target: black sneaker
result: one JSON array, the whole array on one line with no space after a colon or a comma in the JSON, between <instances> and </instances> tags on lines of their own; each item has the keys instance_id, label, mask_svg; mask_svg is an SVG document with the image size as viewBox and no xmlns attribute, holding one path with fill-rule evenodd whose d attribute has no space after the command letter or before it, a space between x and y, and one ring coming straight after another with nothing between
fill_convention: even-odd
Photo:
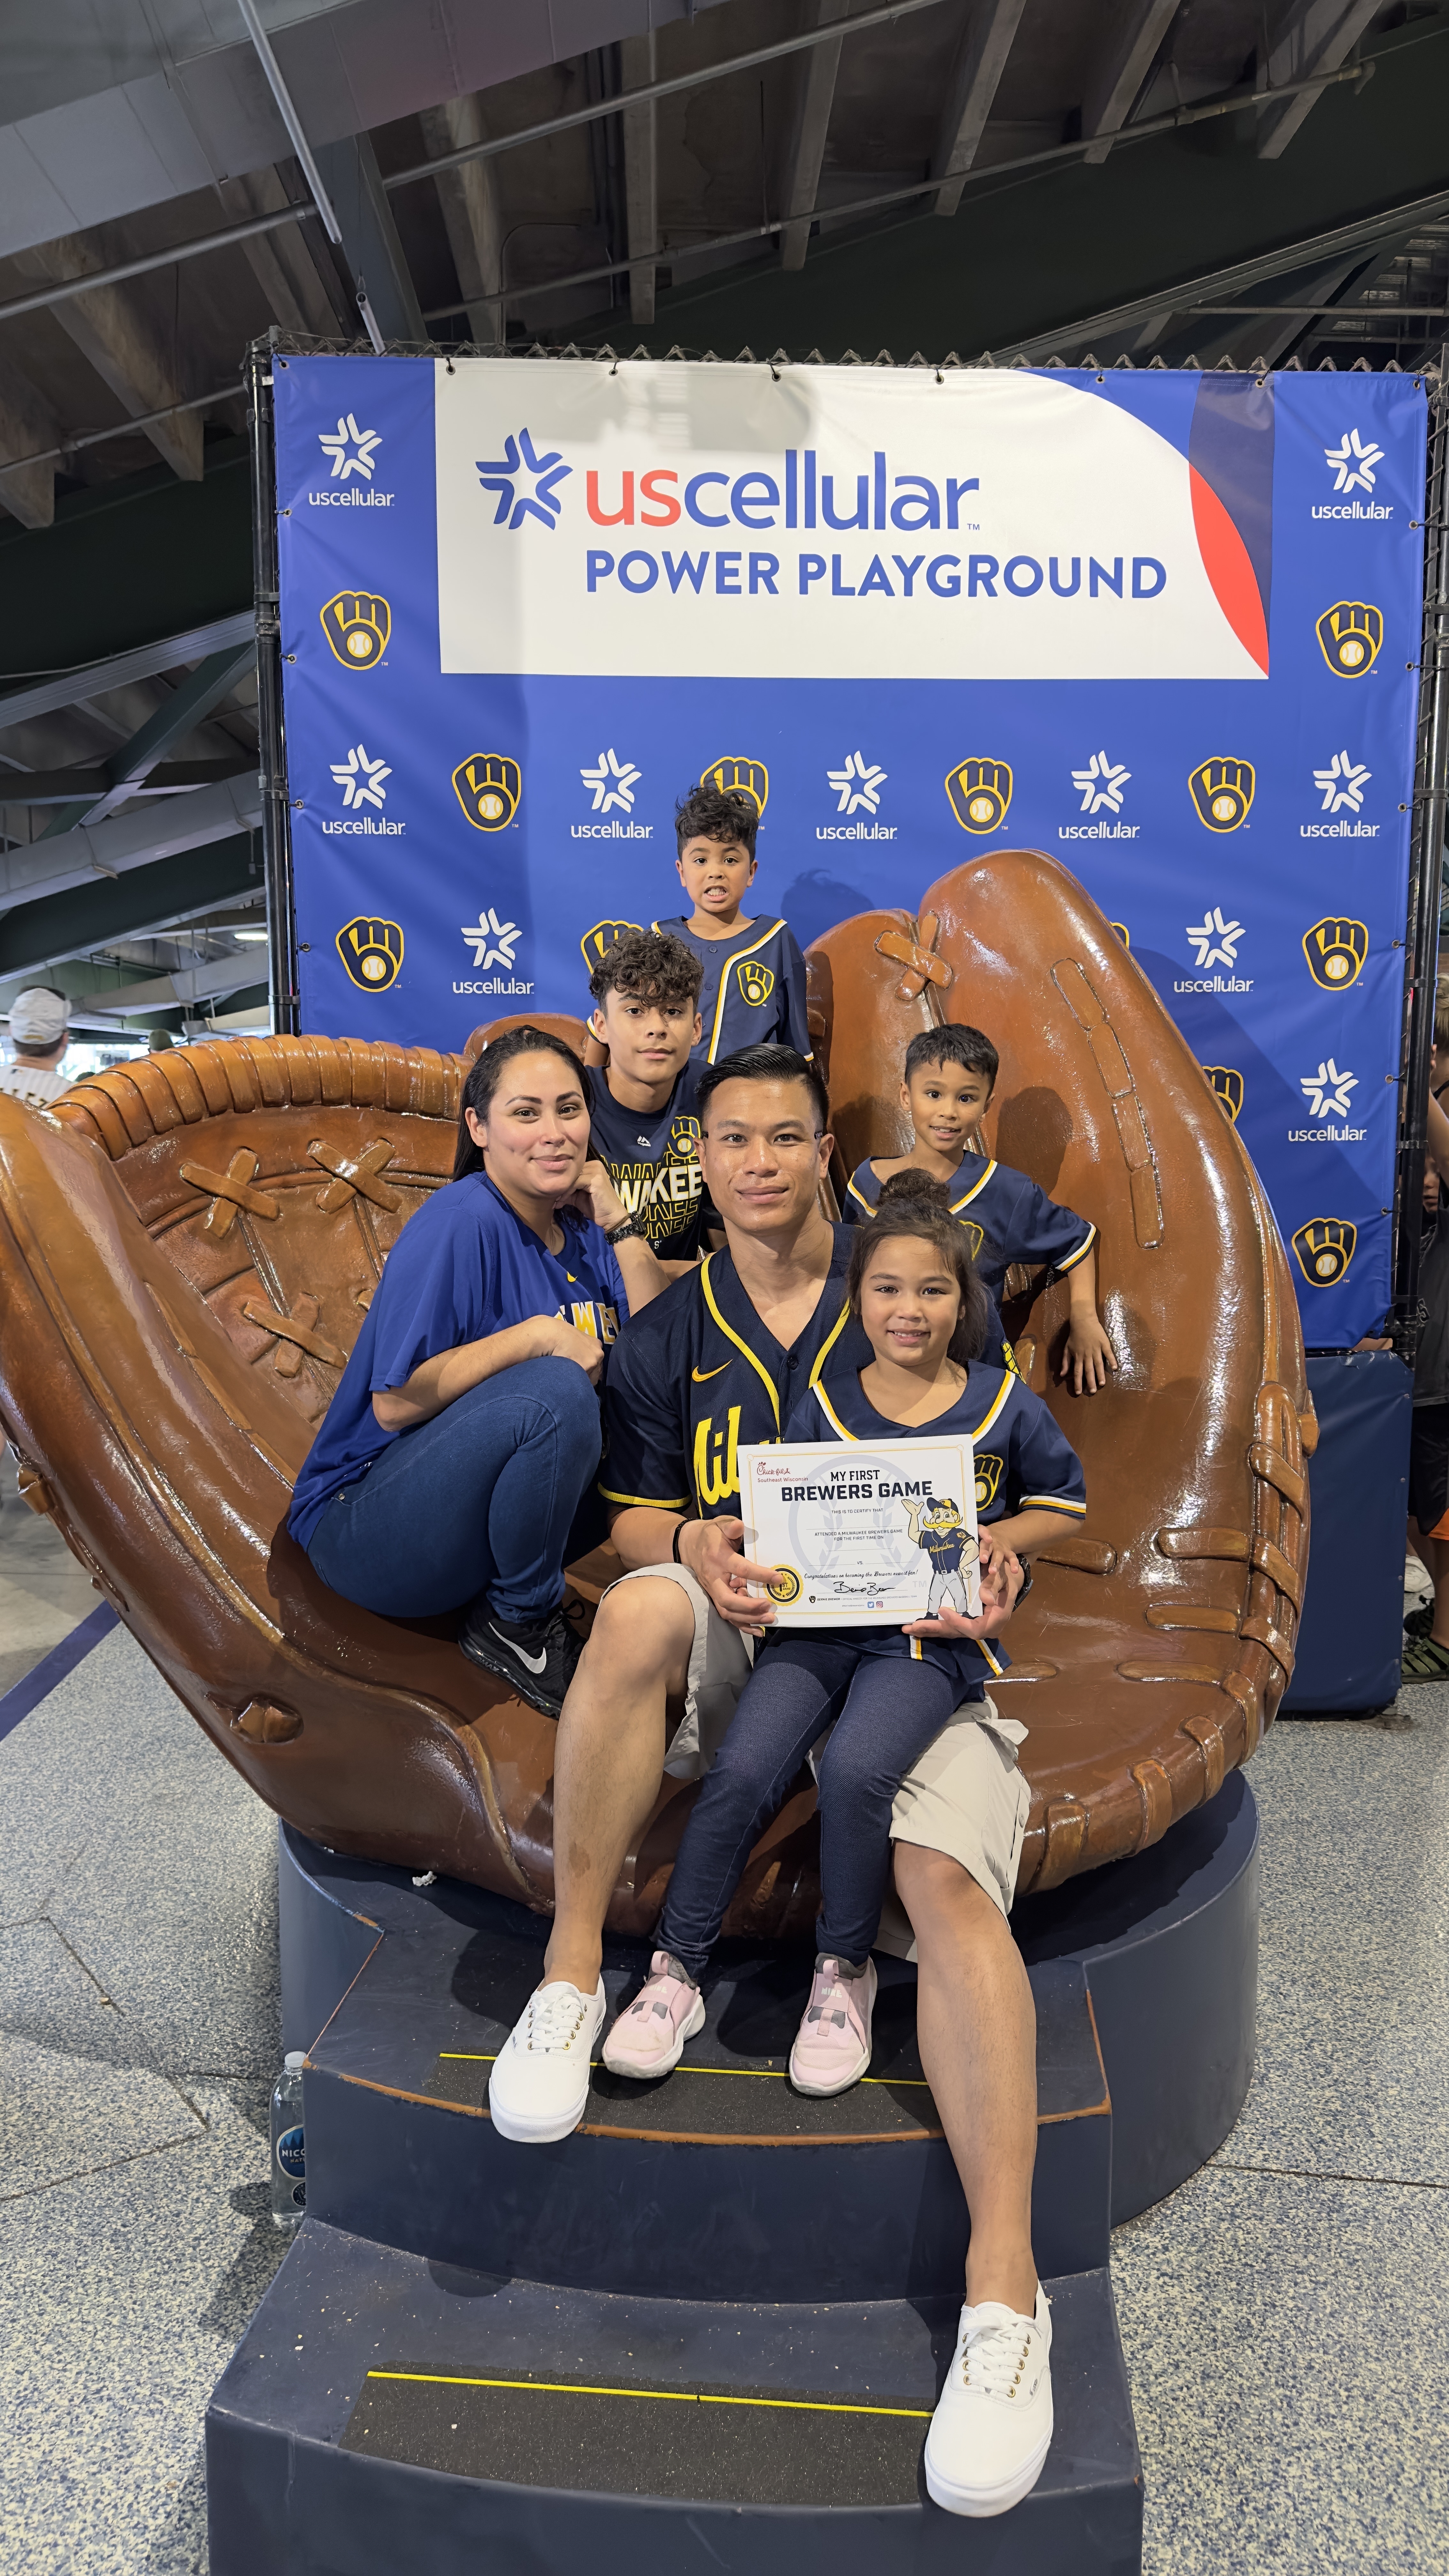
<instances>
[{"instance_id":1,"label":"black sneaker","mask_svg":"<svg viewBox=\"0 0 1449 2576\"><path fill-rule=\"evenodd\" d=\"M560 1606L539 1623L525 1625L503 1619L482 1597L470 1607L458 1638L459 1649L469 1660L505 1680L521 1699L551 1718L557 1719L582 1653L582 1641Z\"/></svg>"},{"instance_id":2,"label":"black sneaker","mask_svg":"<svg viewBox=\"0 0 1449 2576\"><path fill-rule=\"evenodd\" d=\"M1432 1631L1434 1608L1434 1599L1431 1594L1423 1603L1405 1616L1403 1623L1405 1634L1409 1639L1419 1639L1429 1637Z\"/></svg>"}]
</instances>

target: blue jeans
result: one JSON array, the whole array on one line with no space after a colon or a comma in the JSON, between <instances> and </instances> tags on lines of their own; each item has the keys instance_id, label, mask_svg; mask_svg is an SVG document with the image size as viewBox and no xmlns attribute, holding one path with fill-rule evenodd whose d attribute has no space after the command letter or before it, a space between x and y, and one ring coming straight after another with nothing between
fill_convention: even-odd
<instances>
[{"instance_id":1,"label":"blue jeans","mask_svg":"<svg viewBox=\"0 0 1449 2576\"><path fill-rule=\"evenodd\" d=\"M509 1367L474 1387L427 1421L393 1439L363 1476L331 1497L306 1550L321 1579L344 1598L386 1616L420 1619L461 1607L485 1592L491 1609L508 1620L529 1624L545 1617L561 1599L564 1563L603 1538L603 1515L592 1486L601 1451L601 1406L587 1374L570 1360L549 1356Z\"/></svg>"},{"instance_id":2,"label":"blue jeans","mask_svg":"<svg viewBox=\"0 0 1449 2576\"><path fill-rule=\"evenodd\" d=\"M931 1662L865 1652L844 1632L776 1631L761 1648L716 1762L701 1788L678 1854L655 1939L698 1981L756 1839L779 1808L812 1743L836 1720L819 1768L822 1904L817 1951L862 1966L874 1941L887 1878L891 1808L902 1779L949 1718L959 1693L955 1681Z\"/></svg>"}]
</instances>

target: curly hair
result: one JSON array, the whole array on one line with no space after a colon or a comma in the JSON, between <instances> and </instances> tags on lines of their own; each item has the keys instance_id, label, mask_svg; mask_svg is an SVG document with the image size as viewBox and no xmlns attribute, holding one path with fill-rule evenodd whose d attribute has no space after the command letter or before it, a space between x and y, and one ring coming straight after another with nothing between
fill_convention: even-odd
<instances>
[{"instance_id":1,"label":"curly hair","mask_svg":"<svg viewBox=\"0 0 1449 2576\"><path fill-rule=\"evenodd\" d=\"M677 802L675 819L678 849L681 853L689 839L700 837L721 842L742 844L753 859L760 814L752 797L740 789L722 790L710 783L702 783Z\"/></svg>"},{"instance_id":2,"label":"curly hair","mask_svg":"<svg viewBox=\"0 0 1449 2576\"><path fill-rule=\"evenodd\" d=\"M663 1004L697 1004L704 976L701 961L686 943L669 934L630 927L607 949L588 979L593 999L601 1008L609 991Z\"/></svg>"}]
</instances>

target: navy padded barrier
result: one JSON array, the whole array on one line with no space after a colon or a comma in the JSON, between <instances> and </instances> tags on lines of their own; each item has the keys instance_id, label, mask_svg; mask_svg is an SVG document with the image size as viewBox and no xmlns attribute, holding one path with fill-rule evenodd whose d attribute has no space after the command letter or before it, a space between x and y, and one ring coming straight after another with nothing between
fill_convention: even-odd
<instances>
[{"instance_id":1,"label":"navy padded barrier","mask_svg":"<svg viewBox=\"0 0 1449 2576\"><path fill-rule=\"evenodd\" d=\"M1294 1674L1279 1715L1378 1710L1393 1701L1399 1686L1412 1384L1411 1372L1393 1352L1309 1355L1308 1381L1320 1425L1319 1447L1309 1466L1312 1523L1307 1581Z\"/></svg>"}]
</instances>

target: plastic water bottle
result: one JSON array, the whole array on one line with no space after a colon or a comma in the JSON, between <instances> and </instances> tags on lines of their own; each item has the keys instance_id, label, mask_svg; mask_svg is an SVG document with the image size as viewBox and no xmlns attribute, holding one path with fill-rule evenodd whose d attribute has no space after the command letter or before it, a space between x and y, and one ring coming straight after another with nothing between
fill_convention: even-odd
<instances>
[{"instance_id":1,"label":"plastic water bottle","mask_svg":"<svg viewBox=\"0 0 1449 2576\"><path fill-rule=\"evenodd\" d=\"M303 2110L303 2071L306 2052L289 2052L271 2097L271 2167L270 2182L271 2214L275 2227L290 2232L299 2225L305 2209L305 2171Z\"/></svg>"}]
</instances>

